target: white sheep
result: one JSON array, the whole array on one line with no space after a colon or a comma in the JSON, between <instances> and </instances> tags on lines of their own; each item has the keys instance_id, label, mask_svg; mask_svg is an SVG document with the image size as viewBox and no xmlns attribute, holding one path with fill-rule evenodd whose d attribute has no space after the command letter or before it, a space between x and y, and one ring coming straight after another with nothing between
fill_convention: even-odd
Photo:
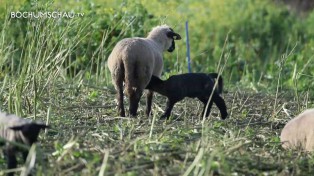
<instances>
[{"instance_id":1,"label":"white sheep","mask_svg":"<svg viewBox=\"0 0 314 176\"><path fill-rule=\"evenodd\" d=\"M141 38L137 37L131 38L126 38L118 42L112 51L108 59L108 65L111 75L113 83L117 92L118 107L119 115L125 118L125 113L123 101L123 81L125 85L126 94L129 99L129 114L132 116L136 116L139 102L141 96L152 75L160 77L163 69L163 58L162 53L165 51L172 52L175 48L175 44L174 40L180 40L181 36L173 31L170 27L166 25L154 27L146 38ZM147 104L146 114L149 115L151 110L151 106L153 94L153 91L148 91L146 104Z\"/></svg>"},{"instance_id":2,"label":"white sheep","mask_svg":"<svg viewBox=\"0 0 314 176\"><path fill-rule=\"evenodd\" d=\"M314 147L314 109L308 109L293 119L288 122L282 130L280 138L282 143L282 147L286 149L300 149L306 151L313 151Z\"/></svg>"},{"instance_id":3,"label":"white sheep","mask_svg":"<svg viewBox=\"0 0 314 176\"><path fill-rule=\"evenodd\" d=\"M22 144L28 146L30 146L37 141L38 136L41 129L44 129L48 127L47 125L40 123L34 122L28 119L24 119L16 116L12 114L8 114L0 111L0 146L4 146L4 153L7 158L8 169L16 168L17 164L16 155L17 152L22 152L23 156L25 162L28 154L28 150L16 144ZM9 173L8 175L13 175L13 173Z\"/></svg>"}]
</instances>

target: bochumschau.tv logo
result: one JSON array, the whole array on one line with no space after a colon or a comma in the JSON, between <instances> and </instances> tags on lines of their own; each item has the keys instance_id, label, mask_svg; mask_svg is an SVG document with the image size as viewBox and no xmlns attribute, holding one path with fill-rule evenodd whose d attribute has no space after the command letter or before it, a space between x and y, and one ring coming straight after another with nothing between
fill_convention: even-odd
<instances>
[{"instance_id":1,"label":"bochumschau.tv logo","mask_svg":"<svg viewBox=\"0 0 314 176\"><path fill-rule=\"evenodd\" d=\"M84 15L84 13L66 12L61 12L57 11L51 12L31 12L23 11L25 12L17 11L15 12L10 12L10 17L13 18L47 18L67 18L69 19L77 17L83 17Z\"/></svg>"}]
</instances>

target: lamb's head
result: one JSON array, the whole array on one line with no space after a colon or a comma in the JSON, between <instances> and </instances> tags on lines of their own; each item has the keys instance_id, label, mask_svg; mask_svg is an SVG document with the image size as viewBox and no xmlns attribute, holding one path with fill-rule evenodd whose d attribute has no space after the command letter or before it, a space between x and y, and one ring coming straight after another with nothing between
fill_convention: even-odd
<instances>
[{"instance_id":1,"label":"lamb's head","mask_svg":"<svg viewBox=\"0 0 314 176\"><path fill-rule=\"evenodd\" d=\"M29 144L33 144L33 143L37 142L37 140L40 130L43 129L50 127L48 126L47 125L34 122L31 123L29 123L18 126L10 127L10 129L17 131L21 131L26 139L28 140Z\"/></svg>"},{"instance_id":2,"label":"lamb's head","mask_svg":"<svg viewBox=\"0 0 314 176\"><path fill-rule=\"evenodd\" d=\"M180 40L181 38L181 36L173 30L173 29L166 25L161 25L163 26L158 26L153 28L149 34L147 38L151 39L155 41L161 46L164 51L166 50L169 52L170 52L174 51L175 47L175 43L174 40Z\"/></svg>"}]
</instances>

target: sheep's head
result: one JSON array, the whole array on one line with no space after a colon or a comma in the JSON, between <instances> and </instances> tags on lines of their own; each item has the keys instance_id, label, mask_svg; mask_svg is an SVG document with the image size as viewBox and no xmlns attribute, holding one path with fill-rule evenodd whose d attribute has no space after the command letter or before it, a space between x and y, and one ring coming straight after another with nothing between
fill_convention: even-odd
<instances>
[{"instance_id":1,"label":"sheep's head","mask_svg":"<svg viewBox=\"0 0 314 176\"><path fill-rule=\"evenodd\" d=\"M174 51L175 47L175 43L174 40L180 40L181 38L181 36L173 30L173 29L166 25L161 25L163 26L158 26L152 29L147 38L149 38L156 41L157 42L163 47L163 50L168 50L166 51L170 52Z\"/></svg>"},{"instance_id":2,"label":"sheep's head","mask_svg":"<svg viewBox=\"0 0 314 176\"><path fill-rule=\"evenodd\" d=\"M41 129L44 129L50 127L44 124L32 123L27 123L29 124L25 124L18 126L11 127L9 128L15 131L21 131L23 134L27 139L30 145L37 141L38 136Z\"/></svg>"},{"instance_id":3,"label":"sheep's head","mask_svg":"<svg viewBox=\"0 0 314 176\"><path fill-rule=\"evenodd\" d=\"M180 40L181 38L181 36L177 33L174 32L172 28L169 28L169 30L171 30L166 33L167 37L172 39L175 40Z\"/></svg>"}]
</instances>

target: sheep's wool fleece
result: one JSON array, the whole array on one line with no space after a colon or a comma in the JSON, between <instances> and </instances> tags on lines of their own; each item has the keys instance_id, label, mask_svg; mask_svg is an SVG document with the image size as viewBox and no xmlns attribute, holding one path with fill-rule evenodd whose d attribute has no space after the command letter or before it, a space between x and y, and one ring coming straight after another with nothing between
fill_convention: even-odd
<instances>
[{"instance_id":1,"label":"sheep's wool fleece","mask_svg":"<svg viewBox=\"0 0 314 176\"><path fill-rule=\"evenodd\" d=\"M3 112L0 112L0 137L5 139L9 141L19 142L21 143L28 144L28 142L23 135L21 131L15 131L11 129L8 128L10 127L19 126L25 124L31 123L32 121L28 119L24 119L16 116L12 114L8 114Z\"/></svg>"},{"instance_id":2,"label":"sheep's wool fleece","mask_svg":"<svg viewBox=\"0 0 314 176\"><path fill-rule=\"evenodd\" d=\"M152 29L147 38L142 38L136 37L123 39L116 44L108 58L108 67L112 75L113 80L122 79L119 77L126 77L125 79L126 87L134 87L144 89L148 83L152 74L160 77L163 69L163 59L162 52L166 51L172 45L173 39L168 38L166 34L167 32L171 31L170 27L166 25L161 25L163 26L158 26ZM120 74L124 72L124 76ZM117 85L116 81L112 81Z\"/></svg>"},{"instance_id":3,"label":"sheep's wool fleece","mask_svg":"<svg viewBox=\"0 0 314 176\"><path fill-rule=\"evenodd\" d=\"M288 122L283 129L280 136L283 148L290 149L299 149L307 151L313 151L314 147L314 109L308 109L293 119Z\"/></svg>"}]
</instances>

